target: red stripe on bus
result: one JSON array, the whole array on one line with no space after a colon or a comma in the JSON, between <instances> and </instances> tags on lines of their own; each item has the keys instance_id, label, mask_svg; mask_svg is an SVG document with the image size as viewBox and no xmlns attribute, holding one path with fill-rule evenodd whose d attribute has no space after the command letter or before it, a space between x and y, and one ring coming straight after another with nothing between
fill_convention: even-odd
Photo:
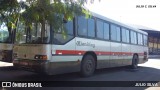
<instances>
[{"instance_id":1,"label":"red stripe on bus","mask_svg":"<svg viewBox=\"0 0 160 90\"><path fill-rule=\"evenodd\" d=\"M56 54L67 55L81 55L85 54L86 51L76 50L56 50ZM129 55L127 56L132 55L134 54L130 52L111 52L97 51L93 51L98 55ZM144 56L144 53L138 53L139 56Z\"/></svg>"},{"instance_id":2,"label":"red stripe on bus","mask_svg":"<svg viewBox=\"0 0 160 90\"><path fill-rule=\"evenodd\" d=\"M75 50L56 50L56 54L63 54L61 55L70 54L75 54Z\"/></svg>"},{"instance_id":3,"label":"red stripe on bus","mask_svg":"<svg viewBox=\"0 0 160 90\"><path fill-rule=\"evenodd\" d=\"M96 51L94 52L98 55L111 55L111 52L106 52L100 51Z\"/></svg>"}]
</instances>

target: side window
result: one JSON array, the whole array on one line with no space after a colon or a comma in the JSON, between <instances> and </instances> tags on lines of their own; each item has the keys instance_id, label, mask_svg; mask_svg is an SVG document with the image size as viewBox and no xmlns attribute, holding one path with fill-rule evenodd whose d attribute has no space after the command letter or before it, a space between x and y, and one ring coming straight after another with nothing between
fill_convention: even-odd
<instances>
[{"instance_id":1,"label":"side window","mask_svg":"<svg viewBox=\"0 0 160 90\"><path fill-rule=\"evenodd\" d=\"M95 24L94 19L90 18L88 20L88 37L95 37Z\"/></svg>"},{"instance_id":2,"label":"side window","mask_svg":"<svg viewBox=\"0 0 160 90\"><path fill-rule=\"evenodd\" d=\"M119 27L115 25L111 25L111 40L117 41L121 41L120 31L120 27Z\"/></svg>"},{"instance_id":3,"label":"side window","mask_svg":"<svg viewBox=\"0 0 160 90\"><path fill-rule=\"evenodd\" d=\"M99 20L97 20L97 38L103 39L103 22Z\"/></svg>"},{"instance_id":4,"label":"side window","mask_svg":"<svg viewBox=\"0 0 160 90\"><path fill-rule=\"evenodd\" d=\"M109 34L110 36L109 31L109 24L108 23L104 23L104 39L109 40Z\"/></svg>"},{"instance_id":5,"label":"side window","mask_svg":"<svg viewBox=\"0 0 160 90\"><path fill-rule=\"evenodd\" d=\"M131 31L131 43L133 44L137 44L137 33L133 31Z\"/></svg>"},{"instance_id":6,"label":"side window","mask_svg":"<svg viewBox=\"0 0 160 90\"><path fill-rule=\"evenodd\" d=\"M84 16L80 16L79 18L78 16L78 35L83 36L87 36L87 18L86 20Z\"/></svg>"},{"instance_id":7,"label":"side window","mask_svg":"<svg viewBox=\"0 0 160 90\"><path fill-rule=\"evenodd\" d=\"M143 35L144 46L145 45L146 47L148 43L148 39L146 35Z\"/></svg>"},{"instance_id":8,"label":"side window","mask_svg":"<svg viewBox=\"0 0 160 90\"><path fill-rule=\"evenodd\" d=\"M127 43L130 43L130 36L129 38L130 35L129 30L126 30L126 33Z\"/></svg>"},{"instance_id":9,"label":"side window","mask_svg":"<svg viewBox=\"0 0 160 90\"><path fill-rule=\"evenodd\" d=\"M143 45L143 43L142 34L138 33L138 43L139 45Z\"/></svg>"},{"instance_id":10,"label":"side window","mask_svg":"<svg viewBox=\"0 0 160 90\"><path fill-rule=\"evenodd\" d=\"M129 30L128 30L124 28L122 28L122 42L129 43L130 42L129 39Z\"/></svg>"},{"instance_id":11,"label":"side window","mask_svg":"<svg viewBox=\"0 0 160 90\"><path fill-rule=\"evenodd\" d=\"M64 24L61 28L59 28L58 32L54 32L53 37L53 44L58 44L59 45L64 44L70 40L74 37L73 30L73 21L68 21L65 23Z\"/></svg>"},{"instance_id":12,"label":"side window","mask_svg":"<svg viewBox=\"0 0 160 90\"><path fill-rule=\"evenodd\" d=\"M117 41L121 41L121 36L120 33L121 35L120 28L120 27L116 27L117 33Z\"/></svg>"},{"instance_id":13,"label":"side window","mask_svg":"<svg viewBox=\"0 0 160 90\"><path fill-rule=\"evenodd\" d=\"M64 24L64 26L66 30L67 34L72 35L73 35L73 21L68 21L68 22Z\"/></svg>"}]
</instances>

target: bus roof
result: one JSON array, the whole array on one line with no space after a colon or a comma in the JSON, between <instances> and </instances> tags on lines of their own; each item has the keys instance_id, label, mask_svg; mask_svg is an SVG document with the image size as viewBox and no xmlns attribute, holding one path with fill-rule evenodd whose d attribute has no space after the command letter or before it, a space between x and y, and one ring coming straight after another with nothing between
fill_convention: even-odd
<instances>
[{"instance_id":1,"label":"bus roof","mask_svg":"<svg viewBox=\"0 0 160 90\"><path fill-rule=\"evenodd\" d=\"M148 33L138 29L130 26L122 23L108 18L104 16L100 15L96 13L91 12L92 15L98 18L109 22L115 24L119 26L125 27L125 28L133 30L137 32L144 33L142 34L148 35Z\"/></svg>"}]
</instances>

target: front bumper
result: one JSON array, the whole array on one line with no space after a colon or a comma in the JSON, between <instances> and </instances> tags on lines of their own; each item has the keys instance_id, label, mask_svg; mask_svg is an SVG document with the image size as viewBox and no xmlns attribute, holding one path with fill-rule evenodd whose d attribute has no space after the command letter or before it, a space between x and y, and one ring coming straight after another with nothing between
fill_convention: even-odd
<instances>
[{"instance_id":1,"label":"front bumper","mask_svg":"<svg viewBox=\"0 0 160 90\"><path fill-rule=\"evenodd\" d=\"M49 64L48 60L27 60L23 59L25 60L14 60L13 63L14 67L15 67L29 71L31 71L41 73L48 74L49 70L48 72L48 62Z\"/></svg>"},{"instance_id":2,"label":"front bumper","mask_svg":"<svg viewBox=\"0 0 160 90\"><path fill-rule=\"evenodd\" d=\"M75 61L55 62L50 62L50 60L34 60L16 59L18 60L14 60L13 63L14 66L21 69L34 72L41 73L49 75L53 75L67 73L80 71L80 62Z\"/></svg>"}]
</instances>

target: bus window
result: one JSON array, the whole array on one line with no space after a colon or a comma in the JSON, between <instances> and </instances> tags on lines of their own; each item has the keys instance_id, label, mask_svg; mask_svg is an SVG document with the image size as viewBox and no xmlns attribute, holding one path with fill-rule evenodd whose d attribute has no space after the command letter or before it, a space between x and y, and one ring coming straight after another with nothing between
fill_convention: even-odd
<instances>
[{"instance_id":1,"label":"bus window","mask_svg":"<svg viewBox=\"0 0 160 90\"><path fill-rule=\"evenodd\" d=\"M26 41L26 32L25 28L26 28L24 24L25 23L20 23L22 22L18 23L17 30L16 29L16 34L15 43L19 43L19 44L27 42Z\"/></svg>"},{"instance_id":2,"label":"bus window","mask_svg":"<svg viewBox=\"0 0 160 90\"><path fill-rule=\"evenodd\" d=\"M97 38L103 39L103 22L99 20L97 20Z\"/></svg>"},{"instance_id":3,"label":"bus window","mask_svg":"<svg viewBox=\"0 0 160 90\"><path fill-rule=\"evenodd\" d=\"M129 30L128 30L124 28L122 28L122 42L129 43L130 42L129 39Z\"/></svg>"},{"instance_id":4,"label":"bus window","mask_svg":"<svg viewBox=\"0 0 160 90\"><path fill-rule=\"evenodd\" d=\"M32 23L32 28L26 26L22 23L19 23L17 28L16 37L16 43L20 43L35 44L45 44L50 43L50 28L49 24L46 23L45 25L45 29L46 30L42 31L42 24L40 23Z\"/></svg>"},{"instance_id":5,"label":"bus window","mask_svg":"<svg viewBox=\"0 0 160 90\"><path fill-rule=\"evenodd\" d=\"M94 19L90 18L89 20L88 18L88 37L95 37L95 24Z\"/></svg>"},{"instance_id":6,"label":"bus window","mask_svg":"<svg viewBox=\"0 0 160 90\"><path fill-rule=\"evenodd\" d=\"M57 45L61 44L59 45L64 44L70 40L74 37L73 30L73 21L68 21L66 22L65 22L63 26L61 28L60 27L58 32L54 32L53 39L53 44L57 44Z\"/></svg>"},{"instance_id":7,"label":"bus window","mask_svg":"<svg viewBox=\"0 0 160 90\"><path fill-rule=\"evenodd\" d=\"M46 23L45 24L45 29L43 32L42 28L42 24L40 23L37 24L35 23L32 24L33 28L30 30L28 30L28 34L26 35L31 39L29 40L28 38L27 43L31 43L40 44L45 43L45 44L50 42L50 25Z\"/></svg>"},{"instance_id":8,"label":"bus window","mask_svg":"<svg viewBox=\"0 0 160 90\"><path fill-rule=\"evenodd\" d=\"M146 35L143 35L143 40L144 38L143 42L144 40L144 44L146 47L148 43L148 39Z\"/></svg>"},{"instance_id":9,"label":"bus window","mask_svg":"<svg viewBox=\"0 0 160 90\"><path fill-rule=\"evenodd\" d=\"M2 23L0 26L0 43L11 43L11 36L9 34L8 27L7 29L6 23Z\"/></svg>"},{"instance_id":10,"label":"bus window","mask_svg":"<svg viewBox=\"0 0 160 90\"><path fill-rule=\"evenodd\" d=\"M66 33L69 35L73 35L73 21L68 21L68 22L64 24L64 28L66 29Z\"/></svg>"},{"instance_id":11,"label":"bus window","mask_svg":"<svg viewBox=\"0 0 160 90\"><path fill-rule=\"evenodd\" d=\"M109 34L110 36L109 31L109 24L108 23L104 23L104 39L109 40Z\"/></svg>"},{"instance_id":12,"label":"bus window","mask_svg":"<svg viewBox=\"0 0 160 90\"><path fill-rule=\"evenodd\" d=\"M119 27L115 25L111 25L111 40L116 41L121 41L120 32L120 27Z\"/></svg>"},{"instance_id":13,"label":"bus window","mask_svg":"<svg viewBox=\"0 0 160 90\"><path fill-rule=\"evenodd\" d=\"M133 44L137 44L137 33L133 31L131 31L131 43Z\"/></svg>"},{"instance_id":14,"label":"bus window","mask_svg":"<svg viewBox=\"0 0 160 90\"><path fill-rule=\"evenodd\" d=\"M83 36L87 36L87 18L86 20L84 16L80 16L79 18L78 16L78 35Z\"/></svg>"},{"instance_id":15,"label":"bus window","mask_svg":"<svg viewBox=\"0 0 160 90\"><path fill-rule=\"evenodd\" d=\"M138 33L138 43L139 45L143 45L143 43L142 34Z\"/></svg>"}]
</instances>

